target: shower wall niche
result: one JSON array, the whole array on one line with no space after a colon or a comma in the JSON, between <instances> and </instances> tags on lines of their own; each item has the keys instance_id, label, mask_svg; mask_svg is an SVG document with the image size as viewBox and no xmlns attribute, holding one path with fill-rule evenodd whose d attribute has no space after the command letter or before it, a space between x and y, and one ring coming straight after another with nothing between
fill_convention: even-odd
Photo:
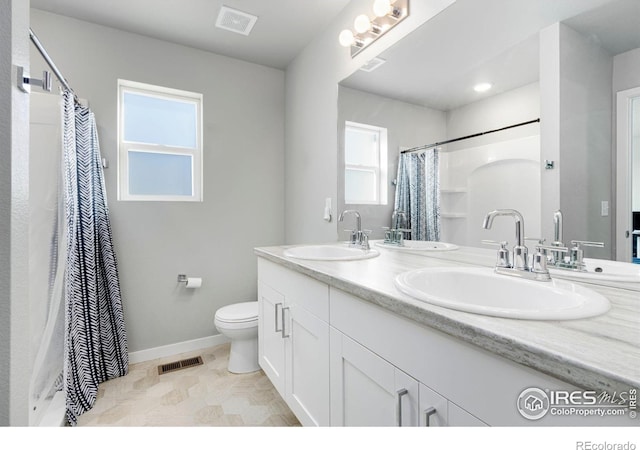
<instances>
[{"instance_id":1,"label":"shower wall niche","mask_svg":"<svg viewBox=\"0 0 640 450\"><path fill-rule=\"evenodd\" d=\"M490 231L482 228L483 220L487 212L496 209L515 209L522 213L524 219L526 236L536 238L541 236L540 142L539 135L502 141L484 145L452 150L442 149L440 162L442 241L468 246L483 247L482 240L506 241L514 245L515 225L509 220L496 221Z\"/></svg>"}]
</instances>

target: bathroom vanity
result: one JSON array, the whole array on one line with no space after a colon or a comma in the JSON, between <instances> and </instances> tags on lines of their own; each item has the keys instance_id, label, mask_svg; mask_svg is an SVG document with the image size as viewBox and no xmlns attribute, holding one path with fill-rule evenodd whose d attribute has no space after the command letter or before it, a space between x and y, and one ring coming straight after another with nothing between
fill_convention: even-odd
<instances>
[{"instance_id":1,"label":"bathroom vanity","mask_svg":"<svg viewBox=\"0 0 640 450\"><path fill-rule=\"evenodd\" d=\"M637 291L603 286L587 285L610 300L611 308L606 314L587 319L555 321L505 319L447 309L417 300L402 293L393 285L396 275L413 269L432 267L473 267L467 262L382 249L378 257L353 261L302 260L285 256L286 246L255 249L258 259L259 345L259 364L304 426L548 426L552 425L589 426L599 425L638 426L640 422L627 411L625 415L602 417L547 414L539 420L527 419L517 410L521 395L527 388L537 388L548 393L586 391L626 397L640 386L640 304ZM461 248L459 255L474 255L474 250Z\"/></svg>"}]
</instances>

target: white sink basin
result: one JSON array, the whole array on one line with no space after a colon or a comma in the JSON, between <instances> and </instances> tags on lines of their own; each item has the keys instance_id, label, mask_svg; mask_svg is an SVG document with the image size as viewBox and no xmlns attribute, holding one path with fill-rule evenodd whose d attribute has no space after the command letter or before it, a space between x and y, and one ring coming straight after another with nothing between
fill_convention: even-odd
<instances>
[{"instance_id":1,"label":"white sink basin","mask_svg":"<svg viewBox=\"0 0 640 450\"><path fill-rule=\"evenodd\" d=\"M460 247L456 245L444 242L430 241L404 240L404 246L400 246L391 244L387 244L382 241L376 242L376 246L401 251L414 251L435 252L456 250Z\"/></svg>"},{"instance_id":2,"label":"white sink basin","mask_svg":"<svg viewBox=\"0 0 640 450\"><path fill-rule=\"evenodd\" d=\"M311 245L307 246L303 246L290 248L284 251L284 256L294 258L308 260L342 261L367 259L376 257L380 254L376 249L364 250L357 248L348 247L344 245Z\"/></svg>"},{"instance_id":3,"label":"white sink basin","mask_svg":"<svg viewBox=\"0 0 640 450\"><path fill-rule=\"evenodd\" d=\"M622 262L598 259L584 258L587 271L584 272L560 269L549 267L549 270L552 276L585 281L608 281L630 283L640 283L640 265Z\"/></svg>"},{"instance_id":4,"label":"white sink basin","mask_svg":"<svg viewBox=\"0 0 640 450\"><path fill-rule=\"evenodd\" d=\"M600 315L609 310L610 304L606 298L592 290L564 280L553 280L549 282L533 281L497 274L490 268L426 268L411 271L398 275L395 280L397 288L411 297L436 305L457 310L486 315L509 318L539 320L563 320L584 318Z\"/></svg>"}]
</instances>

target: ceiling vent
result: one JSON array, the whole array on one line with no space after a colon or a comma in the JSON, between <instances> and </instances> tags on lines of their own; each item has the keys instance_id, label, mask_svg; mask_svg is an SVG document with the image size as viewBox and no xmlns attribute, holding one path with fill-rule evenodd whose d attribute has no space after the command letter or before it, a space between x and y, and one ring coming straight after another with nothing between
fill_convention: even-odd
<instances>
[{"instance_id":1,"label":"ceiling vent","mask_svg":"<svg viewBox=\"0 0 640 450\"><path fill-rule=\"evenodd\" d=\"M258 17L241 11L230 8L226 6L222 6L216 21L216 27L244 35L249 35L258 18Z\"/></svg>"},{"instance_id":2,"label":"ceiling vent","mask_svg":"<svg viewBox=\"0 0 640 450\"><path fill-rule=\"evenodd\" d=\"M361 70L367 72L371 72L386 62L386 60L378 57L377 57L373 59L364 64L359 70Z\"/></svg>"}]
</instances>

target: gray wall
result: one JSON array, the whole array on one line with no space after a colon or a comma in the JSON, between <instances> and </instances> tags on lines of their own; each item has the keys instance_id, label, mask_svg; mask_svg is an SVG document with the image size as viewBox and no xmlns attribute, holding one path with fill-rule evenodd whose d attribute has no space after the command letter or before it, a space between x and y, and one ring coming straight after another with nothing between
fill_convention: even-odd
<instances>
[{"instance_id":1,"label":"gray wall","mask_svg":"<svg viewBox=\"0 0 640 450\"><path fill-rule=\"evenodd\" d=\"M615 96L617 92L638 87L640 86L640 48L639 48L615 56L613 62L613 95ZM633 162L634 167L632 187L633 191L632 205L633 211L640 211L640 157L634 157ZM640 149L640 144L636 144L635 149ZM615 143L615 135L614 138L614 149L616 148ZM616 123L616 118L612 123ZM614 108L614 117L616 112Z\"/></svg>"},{"instance_id":2,"label":"gray wall","mask_svg":"<svg viewBox=\"0 0 640 450\"><path fill-rule=\"evenodd\" d=\"M363 217L363 228L372 230L370 239L380 239L385 237L381 227L389 227L391 223L391 216L394 208L395 188L390 182L396 178L399 147L409 148L443 140L446 135L445 112L412 104L340 86L339 91L338 126L338 212L347 208L359 210ZM387 156L388 178L387 205L344 205L344 125L346 120L387 128L388 134L388 152ZM343 230L353 228L353 218L348 218L350 222L338 227L338 234L342 241L349 237Z\"/></svg>"},{"instance_id":3,"label":"gray wall","mask_svg":"<svg viewBox=\"0 0 640 450\"><path fill-rule=\"evenodd\" d=\"M28 139L29 97L17 89L15 81L17 64L29 70L29 43L28 39L29 1L0 0L0 161L0 261L0 358L3 362L0 366L0 425L24 426L28 424L29 346L28 273L28 172L29 154Z\"/></svg>"},{"instance_id":4,"label":"gray wall","mask_svg":"<svg viewBox=\"0 0 640 450\"><path fill-rule=\"evenodd\" d=\"M118 261L130 351L137 351L218 334L213 321L216 309L234 302L256 300L256 269L254 247L284 243L284 72L278 70L32 9L32 28L80 98L88 99L97 119L102 154L111 162L105 174L116 254ZM116 201L117 153L117 78L203 93L204 97L204 199L203 203ZM187 291L175 281L179 273L203 278L203 288ZM40 57L32 51L32 65L35 73L45 66Z\"/></svg>"},{"instance_id":5,"label":"gray wall","mask_svg":"<svg viewBox=\"0 0 640 450\"><path fill-rule=\"evenodd\" d=\"M614 58L591 39L578 33L564 24L555 24L541 31L541 130L542 158L556 161L556 169L542 173L543 192L559 192L559 208L563 211L565 244L569 244L571 240L584 240L604 242L605 248L588 248L585 252L587 257L611 259L615 256L612 226L615 210L610 207L609 216L601 217L601 201L609 201L611 207L613 200L612 131L613 105L611 91ZM544 203L549 196L543 196L543 217L552 217L551 202ZM550 228L549 221L543 223L543 232L547 237L544 227Z\"/></svg>"},{"instance_id":6,"label":"gray wall","mask_svg":"<svg viewBox=\"0 0 640 450\"><path fill-rule=\"evenodd\" d=\"M450 0L440 0L428 2L412 2L410 16L379 40L352 59L348 50L338 44L338 35L342 29L351 28L355 17L370 8L371 0L352 0L331 25L304 49L286 69L286 158L285 162L286 182L286 242L293 244L337 241L337 230L342 230L342 226L334 221L328 223L323 220L324 198L331 197L333 206L337 204L337 152L338 138L337 127L338 83L363 65L419 26L441 9ZM334 209L334 218L340 212Z\"/></svg>"},{"instance_id":7,"label":"gray wall","mask_svg":"<svg viewBox=\"0 0 640 450\"><path fill-rule=\"evenodd\" d=\"M605 249L589 248L584 251L587 256L610 258L614 256L612 245L612 210L607 217L601 216L601 201L612 202L612 114L613 104L611 90L613 67L613 57L591 39L576 32L564 24L560 28L560 162L560 203L564 220L564 236L567 244L571 239L605 242Z\"/></svg>"}]
</instances>

